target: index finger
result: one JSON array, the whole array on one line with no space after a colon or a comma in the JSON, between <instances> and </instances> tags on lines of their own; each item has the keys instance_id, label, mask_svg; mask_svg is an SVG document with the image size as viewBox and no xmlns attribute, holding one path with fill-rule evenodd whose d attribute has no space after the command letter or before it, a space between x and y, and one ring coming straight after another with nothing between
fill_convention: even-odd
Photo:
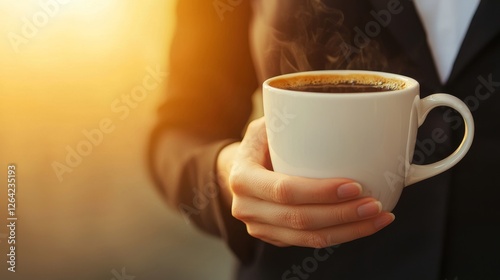
<instances>
[{"instance_id":1,"label":"index finger","mask_svg":"<svg viewBox=\"0 0 500 280\"><path fill-rule=\"evenodd\" d=\"M362 188L360 184L348 178L338 178L318 179L295 176L291 176L271 171L256 163L249 163L234 168L236 169L232 172L234 176L231 184L233 192L243 195L250 196L264 200L284 204L328 204L341 202L360 197L362 192Z\"/></svg>"}]
</instances>

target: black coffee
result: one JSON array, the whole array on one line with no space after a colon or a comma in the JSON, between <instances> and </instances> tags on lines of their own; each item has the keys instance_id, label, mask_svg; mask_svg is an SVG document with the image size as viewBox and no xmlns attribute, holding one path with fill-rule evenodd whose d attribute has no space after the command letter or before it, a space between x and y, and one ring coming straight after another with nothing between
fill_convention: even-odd
<instances>
[{"instance_id":1,"label":"black coffee","mask_svg":"<svg viewBox=\"0 0 500 280\"><path fill-rule=\"evenodd\" d=\"M389 86L381 85L362 84L354 83L345 83L329 84L327 83L323 84L303 84L291 87L286 87L283 89L306 92L323 93L352 93L375 92L390 91L395 90Z\"/></svg>"},{"instance_id":2,"label":"black coffee","mask_svg":"<svg viewBox=\"0 0 500 280\"><path fill-rule=\"evenodd\" d=\"M404 82L400 80L387 78L376 75L364 74L335 75L331 74L326 74L324 75L303 75L291 77L285 77L272 81L269 85L278 88L295 91L319 93L365 93L376 92L393 91L403 89L405 86Z\"/></svg>"}]
</instances>

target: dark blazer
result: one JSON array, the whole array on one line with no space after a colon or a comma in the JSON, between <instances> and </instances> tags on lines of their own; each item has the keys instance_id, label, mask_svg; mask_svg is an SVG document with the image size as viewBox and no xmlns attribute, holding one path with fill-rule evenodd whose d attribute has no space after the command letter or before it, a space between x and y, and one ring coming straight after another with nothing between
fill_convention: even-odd
<instances>
[{"instance_id":1,"label":"dark blazer","mask_svg":"<svg viewBox=\"0 0 500 280\"><path fill-rule=\"evenodd\" d=\"M316 6L317 1L292 0L218 1L183 0L179 2L177 32L172 45L170 79L165 102L159 110L159 121L152 137L150 156L153 175L168 204L203 230L224 239L239 260L238 279L500 279L500 177L495 175L500 169L500 4L495 0L482 0L469 28L447 83L440 83L419 17L412 2L405 0L327 0ZM252 108L251 95L265 78L283 73L314 69L365 69L389 71L413 77L421 83L421 97L438 92L450 93L465 101L473 113L476 125L476 133L473 146L466 157L452 170L405 189L395 211L396 221L388 227L371 236L330 248L318 249L292 247L278 248L250 237L246 232L245 225L231 216L228 207L221 204L218 196L206 196L208 203L197 204L194 199L215 182L214 167L218 151L227 144L239 139ZM464 130L461 120L450 108L433 110L419 132L414 162L423 163L432 162L444 157L456 148ZM444 130L447 139L444 143L433 140L433 131L437 128Z\"/></svg>"}]
</instances>

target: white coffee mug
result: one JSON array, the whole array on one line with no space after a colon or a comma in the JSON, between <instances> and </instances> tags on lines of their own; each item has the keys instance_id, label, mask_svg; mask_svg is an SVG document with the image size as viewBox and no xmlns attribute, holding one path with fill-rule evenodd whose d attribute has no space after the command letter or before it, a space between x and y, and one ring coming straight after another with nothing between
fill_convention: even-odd
<instances>
[{"instance_id":1,"label":"white coffee mug","mask_svg":"<svg viewBox=\"0 0 500 280\"><path fill-rule=\"evenodd\" d=\"M395 206L404 187L436 175L451 168L463 158L472 144L474 131L473 117L469 109L459 98L446 94L434 94L420 100L418 82L411 78L395 74L370 71L350 71L330 70L305 72L283 75L266 80L263 85L264 110L271 160L274 171L290 175L314 178L349 178L360 182L363 186L365 195L373 196L381 201L384 210L391 211ZM415 146L418 127L423 123L429 111L439 106L448 106L460 113L465 123L465 134L461 144L450 156L433 164L419 165L411 163ZM327 93L309 92L290 88L301 84L326 82L358 83L391 87L385 91L356 93Z\"/></svg>"}]
</instances>

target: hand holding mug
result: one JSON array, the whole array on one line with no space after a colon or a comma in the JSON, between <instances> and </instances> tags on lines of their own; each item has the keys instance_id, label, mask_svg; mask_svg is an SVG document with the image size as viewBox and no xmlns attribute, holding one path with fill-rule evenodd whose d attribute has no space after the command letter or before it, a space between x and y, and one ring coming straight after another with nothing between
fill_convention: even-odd
<instances>
[{"instance_id":1,"label":"hand holding mug","mask_svg":"<svg viewBox=\"0 0 500 280\"><path fill-rule=\"evenodd\" d=\"M273 172L270 165L266 129L263 117L250 124L243 140L237 147L229 177L228 183L232 196L232 215L245 223L249 234L266 242L279 246L296 246L322 248L346 242L373 234L389 224L394 220L394 215L383 211L380 202L373 198L364 196L362 186L350 179L340 178L332 178L318 179L287 175L282 173Z\"/></svg>"}]
</instances>

